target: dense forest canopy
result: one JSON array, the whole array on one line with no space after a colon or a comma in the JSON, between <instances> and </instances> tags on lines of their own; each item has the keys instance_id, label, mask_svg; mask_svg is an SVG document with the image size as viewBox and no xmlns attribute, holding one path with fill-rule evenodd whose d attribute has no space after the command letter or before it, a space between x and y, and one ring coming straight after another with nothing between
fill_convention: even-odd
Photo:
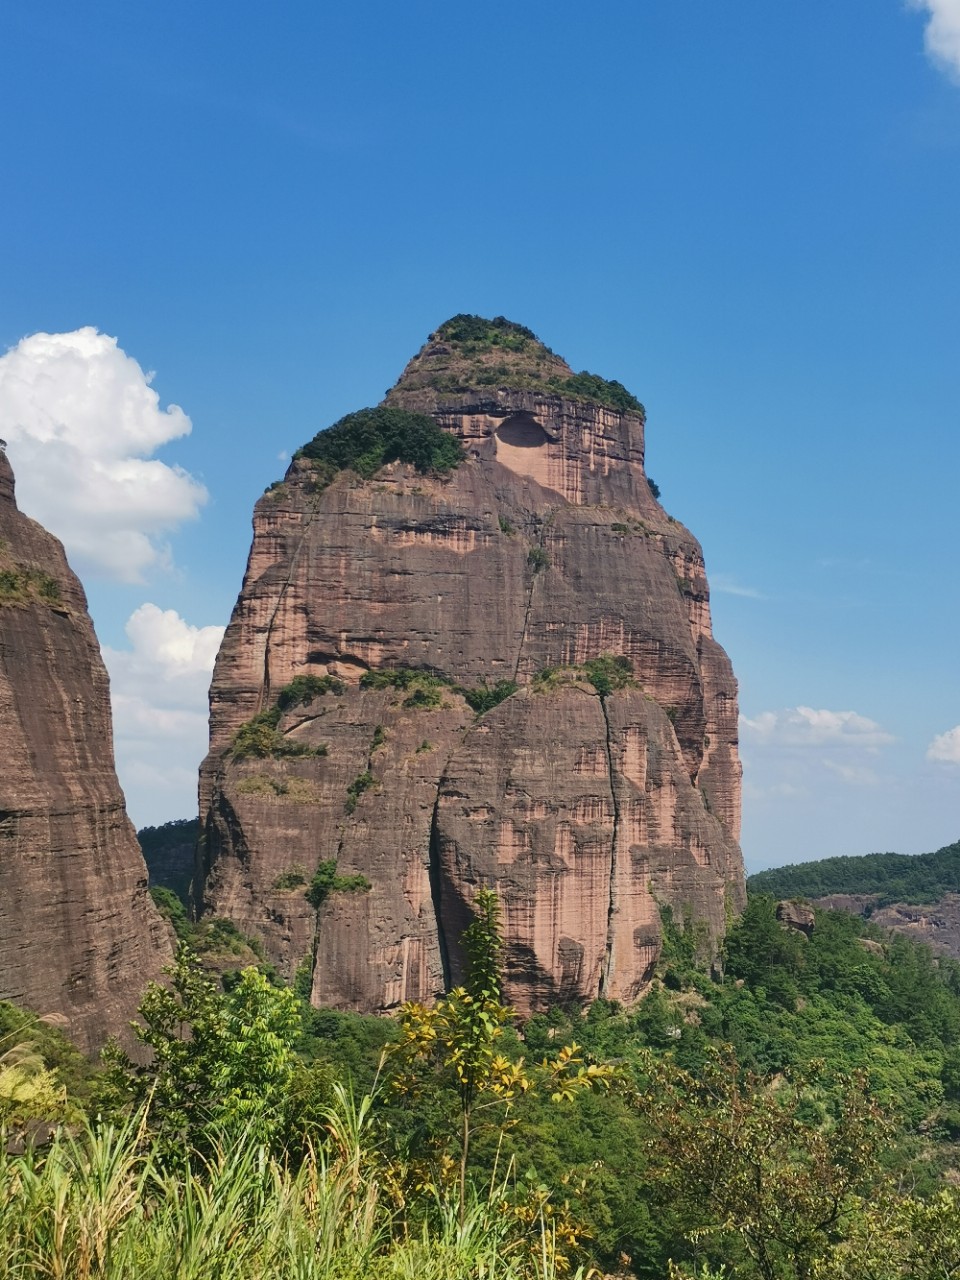
<instances>
[{"instance_id":1,"label":"dense forest canopy","mask_svg":"<svg viewBox=\"0 0 960 1280\"><path fill-rule=\"evenodd\" d=\"M878 895L877 906L895 902L918 904L934 902L947 893L960 892L960 841L933 852L914 856L892 853L876 853L860 856L843 856L774 868L757 873L748 879L748 888L753 892L769 893L782 898L794 897L817 898L833 894Z\"/></svg>"}]
</instances>

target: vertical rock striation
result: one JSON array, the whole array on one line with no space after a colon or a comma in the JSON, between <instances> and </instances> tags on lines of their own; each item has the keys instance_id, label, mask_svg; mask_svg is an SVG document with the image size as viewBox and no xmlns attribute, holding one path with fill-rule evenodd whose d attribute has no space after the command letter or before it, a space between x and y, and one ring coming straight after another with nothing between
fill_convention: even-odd
<instances>
[{"instance_id":1,"label":"vertical rock striation","mask_svg":"<svg viewBox=\"0 0 960 1280\"><path fill-rule=\"evenodd\" d=\"M172 953L168 933L147 892L146 871L115 772L107 678L80 583L68 567L60 542L16 508L13 471L0 447L0 721L4 758L0 787L0 997L22 1003L42 1014L53 1012L66 1016L70 1036L87 1051L100 1047L109 1034L124 1032L146 982L157 975Z\"/></svg>"},{"instance_id":2,"label":"vertical rock striation","mask_svg":"<svg viewBox=\"0 0 960 1280\"><path fill-rule=\"evenodd\" d=\"M197 878L205 911L228 915L261 940L283 972L309 967L315 1002L370 1011L432 996L463 971L457 942L479 885L496 887L504 910L507 994L524 1011L568 999L633 999L643 991L660 951L663 907L698 927L705 955L714 953L728 915L743 905L736 686L728 659L712 635L703 557L697 540L658 505L644 474L644 409L618 384L574 372L521 326L458 316L434 333L387 396L385 407L426 415L463 444L463 462L441 475L392 461L368 478L300 456L255 509L253 543L242 590L217 661L211 692L211 750L201 770L202 853ZM508 697L477 715L465 692L501 684ZM252 753L242 746L257 716L273 736ZM300 677L313 677L315 694L301 702L288 691ZM303 889L323 863L329 884L308 896ZM615 679L590 667L601 658Z\"/></svg>"}]
</instances>

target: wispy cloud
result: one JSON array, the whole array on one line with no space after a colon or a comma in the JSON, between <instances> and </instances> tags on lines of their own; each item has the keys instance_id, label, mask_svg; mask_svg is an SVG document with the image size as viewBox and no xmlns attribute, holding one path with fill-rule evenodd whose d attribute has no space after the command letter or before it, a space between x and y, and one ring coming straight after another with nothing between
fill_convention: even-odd
<instances>
[{"instance_id":1,"label":"wispy cloud","mask_svg":"<svg viewBox=\"0 0 960 1280\"><path fill-rule=\"evenodd\" d=\"M836 761L825 757L821 762L825 768L834 774L845 783L856 786L878 786L881 780L875 770L864 764Z\"/></svg>"},{"instance_id":2,"label":"wispy cloud","mask_svg":"<svg viewBox=\"0 0 960 1280\"><path fill-rule=\"evenodd\" d=\"M836 711L799 706L778 711L765 711L752 718L740 716L741 731L748 741L760 746L800 748L813 748L825 746L851 746L873 751L894 741L894 737L876 722L851 710Z\"/></svg>"},{"instance_id":3,"label":"wispy cloud","mask_svg":"<svg viewBox=\"0 0 960 1280\"><path fill-rule=\"evenodd\" d=\"M764 593L756 588L740 584L730 575L720 573L711 576L710 585L712 592L754 599L765 599Z\"/></svg>"},{"instance_id":4,"label":"wispy cloud","mask_svg":"<svg viewBox=\"0 0 960 1280\"><path fill-rule=\"evenodd\" d=\"M932 62L960 82L960 0L907 0L911 7L929 15L924 34L925 49Z\"/></svg>"}]
</instances>

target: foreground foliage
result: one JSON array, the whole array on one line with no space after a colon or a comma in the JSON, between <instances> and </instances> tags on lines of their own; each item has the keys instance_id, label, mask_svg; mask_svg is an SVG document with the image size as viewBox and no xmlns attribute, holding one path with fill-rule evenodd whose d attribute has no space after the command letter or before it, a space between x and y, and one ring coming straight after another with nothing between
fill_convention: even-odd
<instances>
[{"instance_id":1,"label":"foreground foliage","mask_svg":"<svg viewBox=\"0 0 960 1280\"><path fill-rule=\"evenodd\" d=\"M139 1038L153 1053L146 1067L113 1050L107 1079L71 1082L65 1126L51 1147L4 1157L0 1171L0 1279L48 1276L406 1277L569 1277L590 1266L652 1280L908 1280L960 1275L960 1201L954 1133L960 1130L960 967L902 938L887 938L854 917L818 912L811 936L782 927L772 900L755 896L726 941L722 982L697 969L700 942L694 925L664 912L665 947L653 989L633 1010L603 1001L531 1017L519 1028L501 996L499 918L496 897L481 891L460 948L468 960L462 984L430 1007L408 1004L391 1020L317 1010L254 967L215 978L182 949L169 987L150 987L142 1005ZM62 1100L72 1067L51 1030L11 1022L11 1046L48 1035L39 1055ZM29 1141L29 1118L7 1107L14 1137ZM603 669L593 674L613 680L629 674ZM80 1126L79 1110L103 1119Z\"/></svg>"}]
</instances>

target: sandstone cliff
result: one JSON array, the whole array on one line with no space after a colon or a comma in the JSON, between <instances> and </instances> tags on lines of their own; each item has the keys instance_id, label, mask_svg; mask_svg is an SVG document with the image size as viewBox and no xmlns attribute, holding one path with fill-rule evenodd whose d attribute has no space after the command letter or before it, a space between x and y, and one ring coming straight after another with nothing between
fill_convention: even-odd
<instances>
[{"instance_id":1,"label":"sandstone cliff","mask_svg":"<svg viewBox=\"0 0 960 1280\"><path fill-rule=\"evenodd\" d=\"M662 907L692 919L709 953L745 896L738 836L740 802L736 687L728 659L711 634L707 584L700 545L656 501L644 473L644 409L618 384L577 374L520 326L460 316L437 330L386 397L386 407L426 415L463 445L463 461L439 475L395 460L368 477L302 455L256 506L252 548L240 596L218 658L211 690L211 750L201 770L202 842L196 882L203 910L229 916L261 941L284 973L309 968L314 1002L370 1011L433 995L462 971L457 943L478 885L499 891L505 927L507 996L524 1011L556 999L636 998L659 955Z\"/></svg>"},{"instance_id":2,"label":"sandstone cliff","mask_svg":"<svg viewBox=\"0 0 960 1280\"><path fill-rule=\"evenodd\" d=\"M0 729L5 757L0 786L0 997L24 1004L42 1014L56 1012L68 1018L67 1033L87 1051L99 1047L110 1034L123 1032L136 1009L142 989L172 955L168 932L147 893L146 871L115 772L107 679L80 584L68 567L59 541L16 508L13 471L0 447Z\"/></svg>"}]
</instances>

